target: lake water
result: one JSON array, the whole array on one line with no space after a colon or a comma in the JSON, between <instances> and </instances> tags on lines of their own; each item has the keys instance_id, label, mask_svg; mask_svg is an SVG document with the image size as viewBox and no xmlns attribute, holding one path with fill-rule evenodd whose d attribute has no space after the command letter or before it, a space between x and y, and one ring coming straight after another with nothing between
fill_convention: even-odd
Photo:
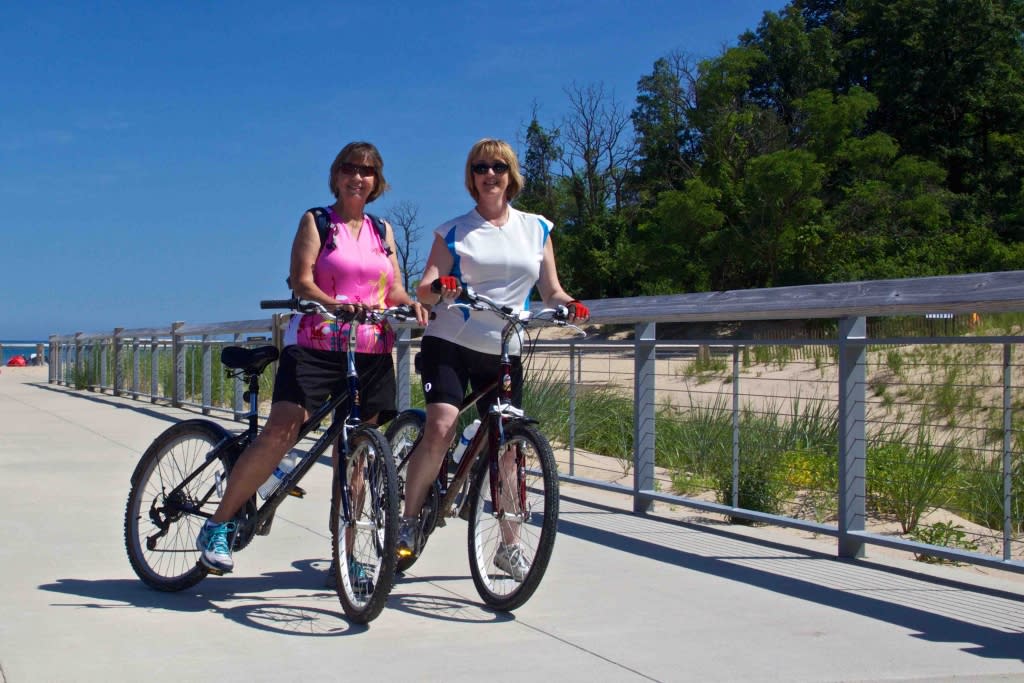
<instances>
[{"instance_id":1,"label":"lake water","mask_svg":"<svg viewBox=\"0 0 1024 683\"><path fill-rule=\"evenodd\" d=\"M10 358L17 355L22 355L28 360L31 354L36 353L36 344L40 342L33 340L0 340L0 343L3 347L2 359L0 359L0 364L6 366ZM44 353L48 352L48 345L44 344ZM14 346L27 344L30 346Z\"/></svg>"}]
</instances>

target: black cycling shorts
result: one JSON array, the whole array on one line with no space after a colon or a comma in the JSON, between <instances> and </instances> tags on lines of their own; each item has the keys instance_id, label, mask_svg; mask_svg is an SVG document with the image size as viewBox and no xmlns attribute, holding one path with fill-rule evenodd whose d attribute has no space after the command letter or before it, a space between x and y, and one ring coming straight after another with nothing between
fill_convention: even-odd
<instances>
[{"instance_id":1,"label":"black cycling shorts","mask_svg":"<svg viewBox=\"0 0 1024 683\"><path fill-rule=\"evenodd\" d=\"M330 396L348 395L347 356L345 352L311 349L296 345L289 345L282 351L273 391L273 402L286 401L300 405L311 413L321 406ZM359 382L361 403L359 416L364 420L378 414L378 424L383 424L396 416L396 381L392 354L373 354L355 353L355 361ZM347 397L335 413L335 419L343 419L350 411L350 402Z\"/></svg>"},{"instance_id":2,"label":"black cycling shorts","mask_svg":"<svg viewBox=\"0 0 1024 683\"><path fill-rule=\"evenodd\" d=\"M437 337L425 336L421 339L420 366L426 404L444 403L460 407L468 386L475 391L492 384L496 385L476 405L482 420L497 398L498 390L497 383L500 372L500 355L479 352ZM512 404L521 408L523 371L520 356L512 356Z\"/></svg>"}]
</instances>

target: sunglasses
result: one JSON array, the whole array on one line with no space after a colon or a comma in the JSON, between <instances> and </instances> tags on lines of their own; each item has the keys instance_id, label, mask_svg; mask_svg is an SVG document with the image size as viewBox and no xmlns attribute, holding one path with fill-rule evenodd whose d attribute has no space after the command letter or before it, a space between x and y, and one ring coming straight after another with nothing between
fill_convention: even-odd
<instances>
[{"instance_id":1,"label":"sunglasses","mask_svg":"<svg viewBox=\"0 0 1024 683\"><path fill-rule=\"evenodd\" d=\"M471 165L472 172L477 175L486 175L489 170L493 170L496 175L503 175L509 171L509 165L501 162L498 162L491 165L484 163L476 163Z\"/></svg>"},{"instance_id":2,"label":"sunglasses","mask_svg":"<svg viewBox=\"0 0 1024 683\"><path fill-rule=\"evenodd\" d=\"M375 177L377 172L375 167L371 165L362 165L345 162L340 165L339 169L342 174L349 175L354 175L358 172L362 177Z\"/></svg>"}]
</instances>

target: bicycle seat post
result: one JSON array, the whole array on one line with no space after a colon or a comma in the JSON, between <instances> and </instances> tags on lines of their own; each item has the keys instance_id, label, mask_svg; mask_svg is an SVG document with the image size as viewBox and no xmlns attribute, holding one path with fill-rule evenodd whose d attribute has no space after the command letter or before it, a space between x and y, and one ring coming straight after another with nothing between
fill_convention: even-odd
<instances>
[{"instance_id":1,"label":"bicycle seat post","mask_svg":"<svg viewBox=\"0 0 1024 683\"><path fill-rule=\"evenodd\" d=\"M248 387L244 394L243 398L248 401L249 405L248 421L249 429L254 434L258 429L259 388L259 374L255 373L248 373Z\"/></svg>"}]
</instances>

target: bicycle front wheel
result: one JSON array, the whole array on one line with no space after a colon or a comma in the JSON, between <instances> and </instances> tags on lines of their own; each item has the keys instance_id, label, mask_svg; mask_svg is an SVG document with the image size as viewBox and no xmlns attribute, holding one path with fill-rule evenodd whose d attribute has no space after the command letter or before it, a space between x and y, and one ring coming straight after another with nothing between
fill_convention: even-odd
<instances>
[{"instance_id":1,"label":"bicycle front wheel","mask_svg":"<svg viewBox=\"0 0 1024 683\"><path fill-rule=\"evenodd\" d=\"M153 588L163 591L179 591L197 584L209 573L198 561L196 538L201 526L219 504L229 469L225 459L206 460L213 447L231 434L214 423L201 420L189 420L172 426L156 438L141 458L132 477L132 484L126 506L124 526L125 545L131 566L142 581ZM184 481L198 471L197 475L183 485Z\"/></svg>"},{"instance_id":2,"label":"bicycle front wheel","mask_svg":"<svg viewBox=\"0 0 1024 683\"><path fill-rule=\"evenodd\" d=\"M395 466L388 443L376 428L365 425L352 432L348 438L349 452L341 464L342 470L333 488L331 512L332 550L337 592L345 613L353 622L366 623L377 617L385 605L394 582L398 528L399 500Z\"/></svg>"},{"instance_id":3,"label":"bicycle front wheel","mask_svg":"<svg viewBox=\"0 0 1024 683\"><path fill-rule=\"evenodd\" d=\"M549 442L534 426L523 423L511 423L505 427L506 445L499 457L498 480L493 487L488 462L483 461L469 494L468 552L472 577L477 590L484 602L497 610L510 611L524 604L537 589L548 565L554 546L558 517L558 479L556 463Z\"/></svg>"}]
</instances>

